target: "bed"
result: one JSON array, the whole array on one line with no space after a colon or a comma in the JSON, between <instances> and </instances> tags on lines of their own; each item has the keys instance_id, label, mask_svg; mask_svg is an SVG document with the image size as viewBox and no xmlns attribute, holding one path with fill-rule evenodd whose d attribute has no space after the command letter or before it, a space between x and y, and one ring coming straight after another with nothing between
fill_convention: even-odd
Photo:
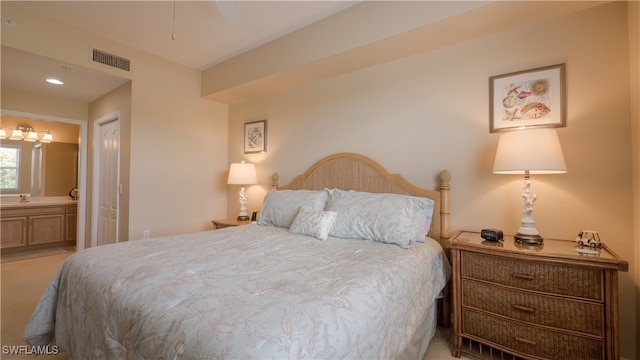
<instances>
[{"instance_id":1,"label":"bed","mask_svg":"<svg viewBox=\"0 0 640 360\"><path fill-rule=\"evenodd\" d=\"M320 160L286 186L279 186L279 175L273 174L273 189L267 193L259 220L253 224L197 233L132 241L86 249L71 256L64 262L42 297L25 329L23 339L33 346L56 345L72 359L245 359L281 358L421 359L435 331L438 317L444 324L448 318L447 300L442 300L450 274L450 266L441 243L449 234L449 173L445 170L438 174L439 190L425 190L412 185L399 175L390 174L373 160L358 154L338 153Z\"/></svg>"}]
</instances>

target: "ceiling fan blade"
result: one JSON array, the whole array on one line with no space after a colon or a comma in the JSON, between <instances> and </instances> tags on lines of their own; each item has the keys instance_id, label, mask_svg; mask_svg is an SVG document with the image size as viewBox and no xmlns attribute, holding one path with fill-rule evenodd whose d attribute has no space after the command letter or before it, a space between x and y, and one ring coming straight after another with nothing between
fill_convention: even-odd
<instances>
[{"instance_id":1,"label":"ceiling fan blade","mask_svg":"<svg viewBox=\"0 0 640 360\"><path fill-rule=\"evenodd\" d=\"M235 1L231 0L214 0L214 2L225 19L227 23L231 24L240 21L242 18L242 14L240 10Z\"/></svg>"}]
</instances>

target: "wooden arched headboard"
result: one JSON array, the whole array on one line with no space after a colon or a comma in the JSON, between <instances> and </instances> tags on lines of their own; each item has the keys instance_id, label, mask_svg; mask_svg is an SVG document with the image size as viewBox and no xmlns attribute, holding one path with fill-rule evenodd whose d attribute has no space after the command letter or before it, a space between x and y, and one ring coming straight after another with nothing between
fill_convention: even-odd
<instances>
[{"instance_id":1,"label":"wooden arched headboard","mask_svg":"<svg viewBox=\"0 0 640 360\"><path fill-rule=\"evenodd\" d=\"M438 190L429 190L420 188L411 184L399 174L391 174L375 161L365 156L353 153L338 153L326 157L313 164L305 173L296 177L288 185L279 186L279 175L275 172L272 177L273 182L272 188L283 190L318 190L336 188L347 190L363 191L377 193L393 193L430 198L434 200L434 210L431 228L428 235L441 243L445 247L445 241L450 235L449 181L451 176L447 170L443 170L439 173L440 185Z\"/></svg>"}]
</instances>

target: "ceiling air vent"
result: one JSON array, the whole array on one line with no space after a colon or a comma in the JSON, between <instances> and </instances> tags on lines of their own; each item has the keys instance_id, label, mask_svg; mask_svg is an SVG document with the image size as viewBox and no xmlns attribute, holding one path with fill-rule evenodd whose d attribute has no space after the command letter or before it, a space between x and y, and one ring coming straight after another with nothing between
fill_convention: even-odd
<instances>
[{"instance_id":1,"label":"ceiling air vent","mask_svg":"<svg viewBox=\"0 0 640 360\"><path fill-rule=\"evenodd\" d=\"M126 71L130 71L130 60L107 52L97 49L93 49L92 56L92 60L95 62Z\"/></svg>"}]
</instances>

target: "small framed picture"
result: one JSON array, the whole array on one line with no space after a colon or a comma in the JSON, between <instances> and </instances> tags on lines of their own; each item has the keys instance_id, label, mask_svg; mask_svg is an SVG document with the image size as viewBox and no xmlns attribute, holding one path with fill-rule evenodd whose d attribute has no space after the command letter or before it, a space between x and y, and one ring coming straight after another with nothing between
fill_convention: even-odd
<instances>
[{"instance_id":1,"label":"small framed picture","mask_svg":"<svg viewBox=\"0 0 640 360\"><path fill-rule=\"evenodd\" d=\"M490 111L490 132L493 133L523 127L566 127L566 101L565 64L554 65L489 77Z\"/></svg>"},{"instance_id":2,"label":"small framed picture","mask_svg":"<svg viewBox=\"0 0 640 360\"><path fill-rule=\"evenodd\" d=\"M260 121L245 123L244 134L244 153L253 153L266 152L267 134L267 120L262 120Z\"/></svg>"}]
</instances>

